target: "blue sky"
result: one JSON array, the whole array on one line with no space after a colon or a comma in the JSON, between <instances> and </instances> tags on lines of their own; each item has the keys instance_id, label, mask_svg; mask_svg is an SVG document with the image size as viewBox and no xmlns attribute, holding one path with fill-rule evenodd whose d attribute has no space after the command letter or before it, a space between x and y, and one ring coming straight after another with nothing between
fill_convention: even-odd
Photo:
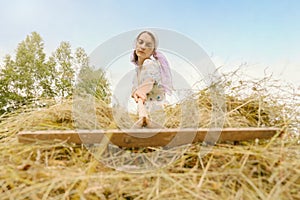
<instances>
[{"instance_id":1,"label":"blue sky","mask_svg":"<svg viewBox=\"0 0 300 200\"><path fill-rule=\"evenodd\" d=\"M194 0L179 1L171 0L134 1L116 0L109 1L95 0L51 0L0 0L0 52L1 60L5 54L13 54L19 42L33 31L37 31L45 41L45 49L48 55L55 50L61 41L69 41L73 48L82 47L90 54L98 45L114 36L126 31L141 28L154 27L174 30L187 36L199 44L211 57L217 67L222 66L228 70L234 69L242 63L248 62L248 73L255 77L263 75L265 68L269 72L280 78L299 84L300 64L300 1L294 0L243 0L214 0L210 1Z\"/></svg>"}]
</instances>

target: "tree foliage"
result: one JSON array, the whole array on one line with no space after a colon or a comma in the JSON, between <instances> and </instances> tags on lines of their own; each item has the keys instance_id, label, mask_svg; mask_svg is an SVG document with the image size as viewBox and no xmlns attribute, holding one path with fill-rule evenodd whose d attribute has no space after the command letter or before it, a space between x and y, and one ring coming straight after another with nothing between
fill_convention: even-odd
<instances>
[{"instance_id":1,"label":"tree foliage","mask_svg":"<svg viewBox=\"0 0 300 200\"><path fill-rule=\"evenodd\" d=\"M47 59L44 50L44 43L41 37L38 33L34 32L27 36L25 40L20 43L17 48L15 58L9 55L5 56L0 72L0 113L10 112L19 108L25 105L35 105L37 106L41 104L41 99L49 98L53 98L59 101L72 97L78 76L85 73L93 74L93 82L96 83L97 91L94 95L98 98L107 99L109 92L109 86L103 71L99 70L95 73L93 69L89 66L88 57L83 48L77 48L73 53L70 42L61 42L58 48Z\"/></svg>"}]
</instances>

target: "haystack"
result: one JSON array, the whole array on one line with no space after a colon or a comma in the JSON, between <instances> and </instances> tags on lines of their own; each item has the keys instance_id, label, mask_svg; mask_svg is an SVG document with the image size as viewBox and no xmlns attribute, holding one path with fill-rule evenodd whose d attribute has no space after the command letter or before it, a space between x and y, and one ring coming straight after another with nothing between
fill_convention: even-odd
<instances>
[{"instance_id":1,"label":"haystack","mask_svg":"<svg viewBox=\"0 0 300 200\"><path fill-rule=\"evenodd\" d=\"M75 128L72 112L72 98L62 103L47 102L47 106L39 109L27 107L16 112L1 116L0 131L1 136L0 143L0 182L1 188L0 199L252 199L300 199L300 152L299 124L300 117L299 102L300 94L298 89L291 92L291 85L285 85L268 77L257 81L241 79L237 76L225 75L219 84L223 87L226 104L224 127L279 127L284 133L283 137L260 141L247 141L237 145L222 143L215 146L204 156L198 156L204 147L201 143L188 146L183 153L167 166L145 173L127 173L107 167L106 162L99 162L99 158L85 147L72 144L68 144L64 141L46 142L40 142L28 145L18 143L16 135L21 130L36 130L55 129L62 130ZM198 127L208 127L211 123L210 118L212 107L212 101L209 87L195 93L192 97L197 103L200 117L198 123ZM114 121L112 108L106 103L99 100L96 105L97 120L102 128L117 128L118 124ZM165 123L166 127L179 127L181 118L182 105L188 105L188 102L183 101L177 104L166 107L167 119ZM127 150L128 155L134 150ZM181 151L180 148L173 151Z\"/></svg>"}]
</instances>

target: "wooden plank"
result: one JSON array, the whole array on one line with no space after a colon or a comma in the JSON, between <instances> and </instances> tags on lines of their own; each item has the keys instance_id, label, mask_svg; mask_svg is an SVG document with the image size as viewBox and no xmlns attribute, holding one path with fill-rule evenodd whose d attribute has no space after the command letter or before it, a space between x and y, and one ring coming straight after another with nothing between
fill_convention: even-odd
<instances>
[{"instance_id":1,"label":"wooden plank","mask_svg":"<svg viewBox=\"0 0 300 200\"><path fill-rule=\"evenodd\" d=\"M258 139L269 139L279 133L279 128L235 128L213 129L199 128L201 129L190 129L186 128L184 129L134 129L120 130L116 129L110 130L55 130L33 131L23 131L18 134L18 140L22 143L32 143L38 140L56 141L60 140L70 142L68 143L83 144L94 144L103 142L105 137L112 143L121 147L147 147L151 146L155 147L160 146L165 146L169 147L198 142L207 141L215 142L216 141L222 142L227 141L242 141Z\"/></svg>"}]
</instances>

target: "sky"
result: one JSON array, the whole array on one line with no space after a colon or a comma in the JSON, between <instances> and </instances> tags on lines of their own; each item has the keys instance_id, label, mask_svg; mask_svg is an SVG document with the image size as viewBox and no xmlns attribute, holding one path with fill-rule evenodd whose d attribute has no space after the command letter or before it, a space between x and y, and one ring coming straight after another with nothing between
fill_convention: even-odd
<instances>
[{"instance_id":1,"label":"sky","mask_svg":"<svg viewBox=\"0 0 300 200\"><path fill-rule=\"evenodd\" d=\"M242 64L245 68L245 72L252 77L262 77L265 73L272 74L277 78L291 82L299 88L300 82L300 22L300 1L296 0L214 0L210 1L198 0L155 0L149 1L115 0L6 0L0 0L0 61L7 54L13 54L18 44L28 35L34 31L38 32L44 40L47 55L54 51L62 41L69 41L73 48L82 47L89 53L102 43L119 34L136 29L151 27L172 30L184 35L191 39L201 46L210 57L216 66L225 71L233 70Z\"/></svg>"}]
</instances>

